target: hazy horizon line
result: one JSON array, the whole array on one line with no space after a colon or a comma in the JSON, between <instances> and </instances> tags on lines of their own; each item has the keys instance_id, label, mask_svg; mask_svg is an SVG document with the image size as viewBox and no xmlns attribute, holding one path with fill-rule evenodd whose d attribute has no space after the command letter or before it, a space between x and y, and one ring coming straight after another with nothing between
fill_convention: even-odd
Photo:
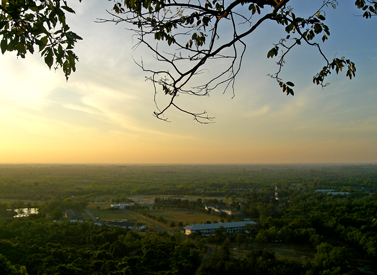
<instances>
[{"instance_id":1,"label":"hazy horizon line","mask_svg":"<svg viewBox=\"0 0 377 275\"><path fill-rule=\"evenodd\" d=\"M99 165L104 166L130 165L141 166L174 166L172 165L180 166L184 166L199 165L203 166L226 165L230 166L237 165L293 165L291 166L300 165L377 165L377 162L320 162L322 163L317 162L309 163L311 162L295 163L277 163L279 162L273 163L215 163L99 163L101 162L95 163L61 163L55 162L57 163L0 163L0 165L84 165L88 166L92 165L95 166Z\"/></svg>"}]
</instances>

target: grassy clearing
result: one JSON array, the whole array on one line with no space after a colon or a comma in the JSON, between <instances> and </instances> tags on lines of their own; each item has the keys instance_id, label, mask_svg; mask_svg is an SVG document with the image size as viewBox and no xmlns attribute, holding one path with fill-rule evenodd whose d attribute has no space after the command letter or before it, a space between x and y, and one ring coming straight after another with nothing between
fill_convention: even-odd
<instances>
[{"instance_id":1,"label":"grassy clearing","mask_svg":"<svg viewBox=\"0 0 377 275\"><path fill-rule=\"evenodd\" d=\"M126 212L120 211L114 212L116 211L105 211L91 210L92 214L97 217L101 220L104 221L119 220L128 219L126 220L134 219L136 218L132 215Z\"/></svg>"},{"instance_id":2,"label":"grassy clearing","mask_svg":"<svg viewBox=\"0 0 377 275\"><path fill-rule=\"evenodd\" d=\"M306 263L307 262L314 256L314 251L304 247L296 246L298 247L292 246L287 247L283 246L284 247L271 247L270 250L274 252L277 258L281 258L293 260L299 260Z\"/></svg>"},{"instance_id":3,"label":"grassy clearing","mask_svg":"<svg viewBox=\"0 0 377 275\"><path fill-rule=\"evenodd\" d=\"M231 243L231 252L234 257L243 257L245 254L253 249L260 249L274 252L277 258L284 259L298 260L304 263L313 257L315 251L312 249L307 247L296 245L290 245L278 243L276 244L261 244L255 243L251 246L247 247L243 244L240 249L236 243ZM147 210L143 210L144 213L155 216L157 218L161 216L168 222L165 224L160 223L153 220L153 222L160 224L167 228L174 229L178 229L178 223L181 222L185 225L190 224L204 223L208 221L214 222L215 220L220 221L219 216L214 216L204 213L191 210L179 209L149 209ZM106 211L104 210L110 206L102 204L98 206L101 206L99 211L96 204L92 204L87 207L92 213L101 220L107 220L135 219L134 215L127 211ZM147 222L138 219L139 222L146 223L149 228L156 228ZM169 226L172 221L177 225L173 228Z\"/></svg>"},{"instance_id":4,"label":"grassy clearing","mask_svg":"<svg viewBox=\"0 0 377 275\"><path fill-rule=\"evenodd\" d=\"M274 252L276 257L282 259L282 258L286 259L297 260L304 262L304 263L309 261L314 255L315 251L312 248L304 246L299 245L277 244L271 244L263 245L259 244L255 244L254 243L253 248L262 249L266 249L270 251Z\"/></svg>"},{"instance_id":5,"label":"grassy clearing","mask_svg":"<svg viewBox=\"0 0 377 275\"><path fill-rule=\"evenodd\" d=\"M162 217L168 221L168 225L169 224L174 221L177 225L181 221L184 225L189 224L193 224L204 223L208 221L214 222L215 221L220 221L220 218L218 216L214 216L204 213L191 210L179 209L168 209L164 210L158 209L151 209L149 210L144 210L143 212L147 213L147 214L155 216L157 218L161 216Z\"/></svg>"},{"instance_id":6,"label":"grassy clearing","mask_svg":"<svg viewBox=\"0 0 377 275\"><path fill-rule=\"evenodd\" d=\"M254 249L266 250L274 253L277 259L284 259L298 261L304 264L308 263L314 256L315 251L311 248L298 245L276 244L262 244L254 243L253 245L246 247L243 244L240 249L236 243L232 243L230 249L232 256L239 258L243 258L248 252Z\"/></svg>"},{"instance_id":7,"label":"grassy clearing","mask_svg":"<svg viewBox=\"0 0 377 275\"><path fill-rule=\"evenodd\" d=\"M95 207L87 207L92 214L96 217L98 217L100 221L124 220L132 220L137 222L146 224L148 228L155 228L155 226L146 221L138 219L137 216L136 216L131 213L127 211L107 211L103 209L109 208L107 206L100 210L99 210ZM88 215L84 214L84 218ZM86 218L90 219L89 217Z\"/></svg>"},{"instance_id":8,"label":"grassy clearing","mask_svg":"<svg viewBox=\"0 0 377 275\"><path fill-rule=\"evenodd\" d=\"M85 207L88 208L91 212L94 209L107 209L111 207L112 206L108 203L93 203L89 204Z\"/></svg>"}]
</instances>

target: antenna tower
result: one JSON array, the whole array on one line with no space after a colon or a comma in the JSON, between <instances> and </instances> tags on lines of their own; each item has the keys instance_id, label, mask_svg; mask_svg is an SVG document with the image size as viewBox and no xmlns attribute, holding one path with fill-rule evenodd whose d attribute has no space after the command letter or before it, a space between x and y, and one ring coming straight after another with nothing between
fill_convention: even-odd
<instances>
[{"instance_id":1,"label":"antenna tower","mask_svg":"<svg viewBox=\"0 0 377 275\"><path fill-rule=\"evenodd\" d=\"M278 188L276 184L275 187L275 199L278 200L279 200L278 193Z\"/></svg>"}]
</instances>

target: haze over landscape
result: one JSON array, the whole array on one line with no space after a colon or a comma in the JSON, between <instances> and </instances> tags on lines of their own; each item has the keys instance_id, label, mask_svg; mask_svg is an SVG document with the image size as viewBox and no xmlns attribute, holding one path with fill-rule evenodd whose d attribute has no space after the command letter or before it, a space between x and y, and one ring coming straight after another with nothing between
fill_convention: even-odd
<instances>
[{"instance_id":1,"label":"haze over landscape","mask_svg":"<svg viewBox=\"0 0 377 275\"><path fill-rule=\"evenodd\" d=\"M141 47L132 51L133 35L121 25L95 23L96 18L107 18L106 10L114 4L110 1L91 0L72 4L77 14L69 17L71 28L85 39L77 44L75 51L80 59L76 71L67 83L61 71L48 70L39 54L29 55L26 59L16 58L14 53L6 53L1 56L0 69L0 163L240 163L377 163L377 96L376 92L377 52L376 19L364 20L351 1L343 1L335 10L328 8L327 14L331 35L323 47L329 58L345 56L355 62L357 69L356 78L350 81L343 75L332 75L328 80L331 84L324 89L312 84L312 77L324 65L314 50L304 46L290 55L283 75L296 83L294 97L284 95L274 81L266 75L276 71L276 60L266 59L267 52L284 31L267 25L246 40L248 48L241 71L236 83L235 98L230 91L224 94L220 88L208 97L193 97L181 96L178 100L194 111L205 111L216 118L214 124L204 125L195 122L189 116L172 109L167 114L171 124L157 120L152 114L155 109L152 84L145 81L145 74L135 63L132 58L138 61L143 57L145 64L153 65L150 53ZM302 8L312 5L313 1L302 1Z\"/></svg>"}]
</instances>

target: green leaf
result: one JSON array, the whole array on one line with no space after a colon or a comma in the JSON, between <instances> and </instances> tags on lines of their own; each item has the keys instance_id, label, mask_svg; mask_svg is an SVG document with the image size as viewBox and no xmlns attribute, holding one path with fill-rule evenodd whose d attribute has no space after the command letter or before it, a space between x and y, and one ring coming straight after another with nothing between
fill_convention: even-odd
<instances>
[{"instance_id":1,"label":"green leaf","mask_svg":"<svg viewBox=\"0 0 377 275\"><path fill-rule=\"evenodd\" d=\"M48 66L50 69L53 63L53 58L52 51L48 51L50 52L45 56L45 62Z\"/></svg>"},{"instance_id":2,"label":"green leaf","mask_svg":"<svg viewBox=\"0 0 377 275\"><path fill-rule=\"evenodd\" d=\"M17 42L15 40L11 40L8 44L7 47L7 51L13 51L15 48Z\"/></svg>"},{"instance_id":3,"label":"green leaf","mask_svg":"<svg viewBox=\"0 0 377 275\"><path fill-rule=\"evenodd\" d=\"M67 6L62 6L61 8L71 13L75 13L75 11L71 8Z\"/></svg>"},{"instance_id":4,"label":"green leaf","mask_svg":"<svg viewBox=\"0 0 377 275\"><path fill-rule=\"evenodd\" d=\"M32 54L34 53L34 45L31 43L27 43L26 46L29 52Z\"/></svg>"},{"instance_id":5,"label":"green leaf","mask_svg":"<svg viewBox=\"0 0 377 275\"><path fill-rule=\"evenodd\" d=\"M4 20L5 21L0 21L0 30L3 29L4 26L7 25L8 22Z\"/></svg>"},{"instance_id":6,"label":"green leaf","mask_svg":"<svg viewBox=\"0 0 377 275\"><path fill-rule=\"evenodd\" d=\"M289 81L285 83L289 86L294 87L294 83L293 83Z\"/></svg>"},{"instance_id":7,"label":"green leaf","mask_svg":"<svg viewBox=\"0 0 377 275\"><path fill-rule=\"evenodd\" d=\"M43 48L47 45L48 39L48 38L49 37L45 36L40 39L41 45Z\"/></svg>"},{"instance_id":8,"label":"green leaf","mask_svg":"<svg viewBox=\"0 0 377 275\"><path fill-rule=\"evenodd\" d=\"M26 49L25 45L21 42L19 42L16 47L18 53L17 54L17 55L23 57L21 58L25 58Z\"/></svg>"},{"instance_id":9,"label":"green leaf","mask_svg":"<svg viewBox=\"0 0 377 275\"><path fill-rule=\"evenodd\" d=\"M3 38L0 45L2 54L4 54L6 52L7 48L7 39L5 39Z\"/></svg>"},{"instance_id":10,"label":"green leaf","mask_svg":"<svg viewBox=\"0 0 377 275\"><path fill-rule=\"evenodd\" d=\"M271 58L277 55L278 53L278 49L280 49L276 46L270 50L267 55L267 58L270 58L271 56Z\"/></svg>"},{"instance_id":11,"label":"green leaf","mask_svg":"<svg viewBox=\"0 0 377 275\"><path fill-rule=\"evenodd\" d=\"M294 24L291 24L287 25L287 27L285 29L286 32L289 33L293 30L294 26Z\"/></svg>"}]
</instances>

